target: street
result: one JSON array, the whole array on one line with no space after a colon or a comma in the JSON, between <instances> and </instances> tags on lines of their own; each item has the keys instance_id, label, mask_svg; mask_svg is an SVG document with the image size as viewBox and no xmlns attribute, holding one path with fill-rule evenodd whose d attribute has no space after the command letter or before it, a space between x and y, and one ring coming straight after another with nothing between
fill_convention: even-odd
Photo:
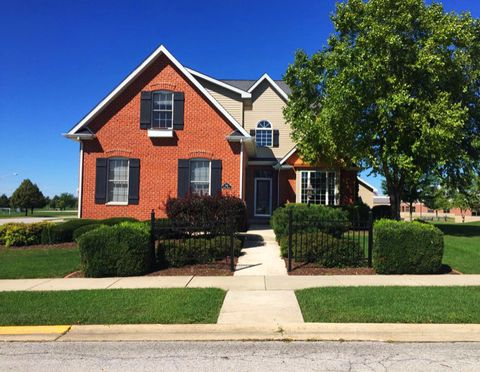
<instances>
[{"instance_id":1,"label":"street","mask_svg":"<svg viewBox=\"0 0 480 372\"><path fill-rule=\"evenodd\" d=\"M0 371L114 371L121 370L150 371L258 371L406 371L480 371L480 343L392 343L350 342L67 342L23 343L0 343Z\"/></svg>"}]
</instances>

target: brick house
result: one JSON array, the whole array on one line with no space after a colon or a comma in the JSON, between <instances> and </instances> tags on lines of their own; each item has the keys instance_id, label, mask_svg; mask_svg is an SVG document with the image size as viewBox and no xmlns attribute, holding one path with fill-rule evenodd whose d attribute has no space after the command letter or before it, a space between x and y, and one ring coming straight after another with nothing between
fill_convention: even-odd
<instances>
[{"instance_id":1,"label":"brick house","mask_svg":"<svg viewBox=\"0 0 480 372\"><path fill-rule=\"evenodd\" d=\"M153 208L159 216L164 215L164 203L169 196L176 197L189 193L228 194L237 196L245 200L250 219L266 220L275 208L289 202L307 202L307 188L313 189L312 202L333 205L354 203L358 193L357 169L319 163L314 165L303 163L290 137L290 129L283 117L282 110L288 100L290 90L283 81L273 80L266 74L256 80L218 80L183 66L164 46L160 46L118 86L64 136L80 143L79 190L79 216L83 218L104 218L116 216L130 216L146 220Z\"/></svg>"}]
</instances>

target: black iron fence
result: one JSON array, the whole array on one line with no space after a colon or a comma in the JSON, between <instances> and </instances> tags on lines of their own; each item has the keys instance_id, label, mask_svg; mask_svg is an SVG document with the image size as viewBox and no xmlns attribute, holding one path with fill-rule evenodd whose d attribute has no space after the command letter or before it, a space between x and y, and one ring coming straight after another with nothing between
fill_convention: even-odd
<instances>
[{"instance_id":1,"label":"black iron fence","mask_svg":"<svg viewBox=\"0 0 480 372\"><path fill-rule=\"evenodd\" d=\"M288 272L292 271L293 262L298 263L315 263L322 267L372 267L373 233L373 223L372 212L370 212L368 220L347 221L343 220L326 220L299 218L295 218L291 209L288 216L288 236L280 241L282 251L287 253L288 261Z\"/></svg>"},{"instance_id":2,"label":"black iron fence","mask_svg":"<svg viewBox=\"0 0 480 372\"><path fill-rule=\"evenodd\" d=\"M199 264L218 263L225 262L233 273L235 269L235 257L239 256L242 246L242 242L237 233L237 227L235 215L219 221L185 222L177 222L167 219L157 219L153 210L151 211L151 243L154 247L157 263L160 268L175 267L179 267L192 264Z\"/></svg>"}]
</instances>

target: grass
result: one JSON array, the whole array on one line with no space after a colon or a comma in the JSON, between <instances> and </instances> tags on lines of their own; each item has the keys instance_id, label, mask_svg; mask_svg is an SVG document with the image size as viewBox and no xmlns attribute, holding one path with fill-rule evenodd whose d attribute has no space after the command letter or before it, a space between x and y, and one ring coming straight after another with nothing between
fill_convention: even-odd
<instances>
[{"instance_id":1,"label":"grass","mask_svg":"<svg viewBox=\"0 0 480 372\"><path fill-rule=\"evenodd\" d=\"M329 287L325 288L313 288L295 291L305 322L382 323L480 323L480 313L477 308L480 303L480 287Z\"/></svg>"},{"instance_id":2,"label":"grass","mask_svg":"<svg viewBox=\"0 0 480 372\"><path fill-rule=\"evenodd\" d=\"M70 218L77 217L77 210L67 210L61 211L46 209L35 209L32 215L29 210L27 217L23 211L19 212L13 211L9 213L5 211L0 211L0 219L7 218L11 218L34 217L47 217L62 218L66 217Z\"/></svg>"},{"instance_id":3,"label":"grass","mask_svg":"<svg viewBox=\"0 0 480 372\"><path fill-rule=\"evenodd\" d=\"M458 223L454 224L442 223L435 223L436 227L443 231L445 235L445 249L443 263L465 274L480 274L480 222L475 222L473 223Z\"/></svg>"},{"instance_id":4,"label":"grass","mask_svg":"<svg viewBox=\"0 0 480 372\"><path fill-rule=\"evenodd\" d=\"M46 247L26 248L0 248L0 279L40 278L55 277L62 277L74 271L78 270L80 259L79 251L77 247L59 248L60 247L50 248Z\"/></svg>"},{"instance_id":5,"label":"grass","mask_svg":"<svg viewBox=\"0 0 480 372\"><path fill-rule=\"evenodd\" d=\"M124 289L28 292L0 292L0 325L59 325L82 324L151 324L156 323L169 324L216 323L225 295L225 291L213 288L190 289L184 288L177 289Z\"/></svg>"}]
</instances>

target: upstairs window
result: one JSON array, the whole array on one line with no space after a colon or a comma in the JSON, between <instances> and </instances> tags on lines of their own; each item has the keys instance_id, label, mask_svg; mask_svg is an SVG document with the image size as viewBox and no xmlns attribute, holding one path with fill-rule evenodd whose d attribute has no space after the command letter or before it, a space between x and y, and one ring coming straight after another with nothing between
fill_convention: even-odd
<instances>
[{"instance_id":1,"label":"upstairs window","mask_svg":"<svg viewBox=\"0 0 480 372\"><path fill-rule=\"evenodd\" d=\"M152 129L171 129L173 126L173 118L174 96L173 92L162 91L152 93Z\"/></svg>"},{"instance_id":2,"label":"upstairs window","mask_svg":"<svg viewBox=\"0 0 480 372\"><path fill-rule=\"evenodd\" d=\"M273 145L273 133L271 123L265 120L261 120L257 125L255 135L257 147L272 147Z\"/></svg>"},{"instance_id":3,"label":"upstairs window","mask_svg":"<svg viewBox=\"0 0 480 372\"><path fill-rule=\"evenodd\" d=\"M121 158L109 158L108 161L108 193L107 202L118 203L128 203L129 185L129 159Z\"/></svg>"},{"instance_id":4,"label":"upstairs window","mask_svg":"<svg viewBox=\"0 0 480 372\"><path fill-rule=\"evenodd\" d=\"M192 194L199 195L210 195L210 161L203 159L191 159L190 162L190 189Z\"/></svg>"}]
</instances>

